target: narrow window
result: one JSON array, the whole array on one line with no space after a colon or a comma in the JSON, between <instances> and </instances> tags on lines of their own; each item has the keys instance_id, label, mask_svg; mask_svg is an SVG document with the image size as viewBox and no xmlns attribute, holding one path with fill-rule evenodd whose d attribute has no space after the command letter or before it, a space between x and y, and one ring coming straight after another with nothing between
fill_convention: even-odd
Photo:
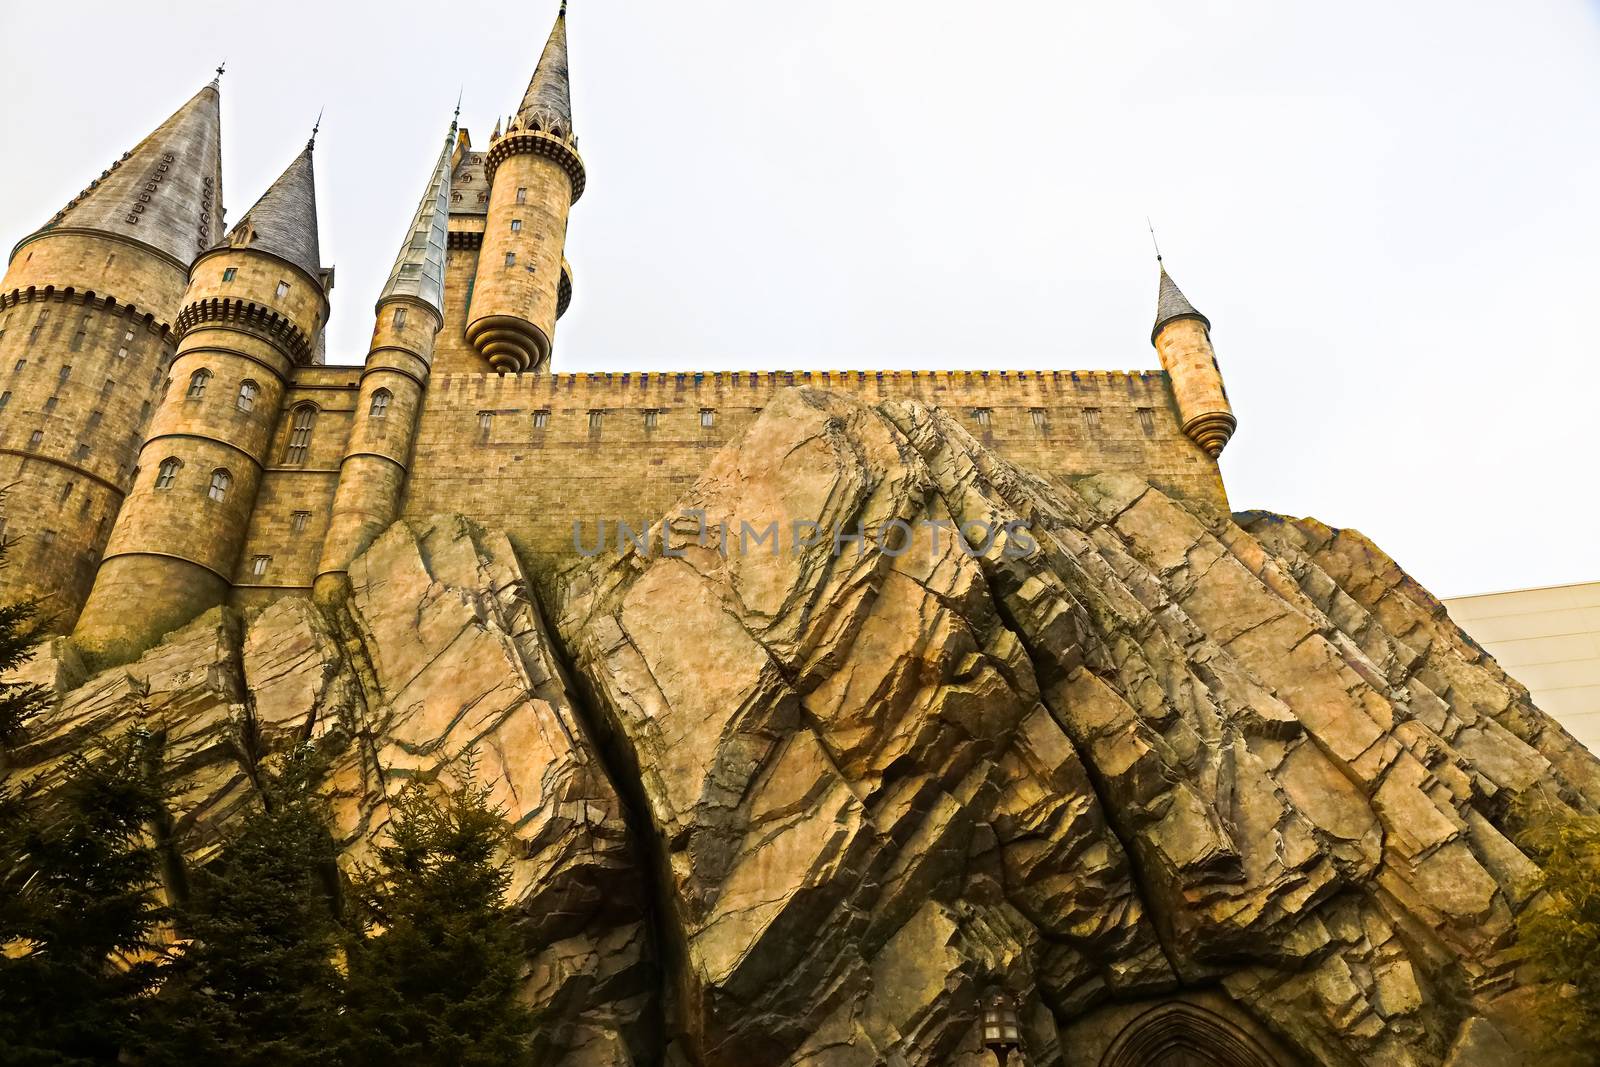
<instances>
[{"instance_id":1,"label":"narrow window","mask_svg":"<svg viewBox=\"0 0 1600 1067\"><path fill-rule=\"evenodd\" d=\"M659 411L653 409L649 409L644 412L644 427L647 431L657 429Z\"/></svg>"},{"instance_id":2,"label":"narrow window","mask_svg":"<svg viewBox=\"0 0 1600 1067\"><path fill-rule=\"evenodd\" d=\"M125 332L123 339L124 342L128 342L132 341L135 335L133 329L129 328Z\"/></svg>"},{"instance_id":3,"label":"narrow window","mask_svg":"<svg viewBox=\"0 0 1600 1067\"><path fill-rule=\"evenodd\" d=\"M120 360L124 360L128 357L129 351L125 345L118 348L116 355L116 358Z\"/></svg>"},{"instance_id":4,"label":"narrow window","mask_svg":"<svg viewBox=\"0 0 1600 1067\"><path fill-rule=\"evenodd\" d=\"M987 408L974 408L971 415L980 427L989 427L991 423L991 409Z\"/></svg>"},{"instance_id":5,"label":"narrow window","mask_svg":"<svg viewBox=\"0 0 1600 1067\"><path fill-rule=\"evenodd\" d=\"M1153 435L1155 427L1154 424L1154 413L1153 409L1147 408L1138 408L1137 413L1138 418L1142 431L1148 436Z\"/></svg>"},{"instance_id":6,"label":"narrow window","mask_svg":"<svg viewBox=\"0 0 1600 1067\"><path fill-rule=\"evenodd\" d=\"M488 411L480 411L478 414L478 421L480 433L486 440L492 430L493 417L493 413Z\"/></svg>"},{"instance_id":7,"label":"narrow window","mask_svg":"<svg viewBox=\"0 0 1600 1067\"><path fill-rule=\"evenodd\" d=\"M259 555L252 558L251 571L252 575L256 577L262 577L267 573L271 560L271 556Z\"/></svg>"},{"instance_id":8,"label":"narrow window","mask_svg":"<svg viewBox=\"0 0 1600 1067\"><path fill-rule=\"evenodd\" d=\"M386 389L379 389L372 396L369 412L370 417L377 419L386 418L387 412L392 399L392 393Z\"/></svg>"},{"instance_id":9,"label":"narrow window","mask_svg":"<svg viewBox=\"0 0 1600 1067\"><path fill-rule=\"evenodd\" d=\"M294 409L292 413L291 432L288 443L285 460L288 465L299 466L305 463L317 414L316 408L309 404L302 404Z\"/></svg>"},{"instance_id":10,"label":"narrow window","mask_svg":"<svg viewBox=\"0 0 1600 1067\"><path fill-rule=\"evenodd\" d=\"M81 351L86 335L86 329L80 328L74 335L69 347L70 351Z\"/></svg>"},{"instance_id":11,"label":"narrow window","mask_svg":"<svg viewBox=\"0 0 1600 1067\"><path fill-rule=\"evenodd\" d=\"M282 299L288 294L290 286L286 281L280 280L277 285L275 294L278 299Z\"/></svg>"},{"instance_id":12,"label":"narrow window","mask_svg":"<svg viewBox=\"0 0 1600 1067\"><path fill-rule=\"evenodd\" d=\"M35 429L30 436L28 446L29 450L36 450L42 445L43 433L42 429Z\"/></svg>"},{"instance_id":13,"label":"narrow window","mask_svg":"<svg viewBox=\"0 0 1600 1067\"><path fill-rule=\"evenodd\" d=\"M173 485L178 473L182 466L181 461L175 457L169 457L162 462L158 469L158 475L154 487L159 490L170 489Z\"/></svg>"},{"instance_id":14,"label":"narrow window","mask_svg":"<svg viewBox=\"0 0 1600 1067\"><path fill-rule=\"evenodd\" d=\"M58 402L58 397L54 396L49 396L43 407L44 413L51 413L56 409Z\"/></svg>"},{"instance_id":15,"label":"narrow window","mask_svg":"<svg viewBox=\"0 0 1600 1067\"><path fill-rule=\"evenodd\" d=\"M515 203L520 204L525 204L527 199L527 189L523 187L516 188Z\"/></svg>"},{"instance_id":16,"label":"narrow window","mask_svg":"<svg viewBox=\"0 0 1600 1067\"><path fill-rule=\"evenodd\" d=\"M75 486L75 482L69 480L63 487L59 496L59 502L64 503L69 499Z\"/></svg>"},{"instance_id":17,"label":"narrow window","mask_svg":"<svg viewBox=\"0 0 1600 1067\"><path fill-rule=\"evenodd\" d=\"M26 366L27 361L24 357L23 359L18 359L13 369L13 373L21 372Z\"/></svg>"},{"instance_id":18,"label":"narrow window","mask_svg":"<svg viewBox=\"0 0 1600 1067\"><path fill-rule=\"evenodd\" d=\"M1086 408L1082 410L1082 416L1086 432L1098 432L1100 422L1100 409L1096 408Z\"/></svg>"},{"instance_id":19,"label":"narrow window","mask_svg":"<svg viewBox=\"0 0 1600 1067\"><path fill-rule=\"evenodd\" d=\"M507 252L505 258L505 266L513 266L516 262L516 254L513 252Z\"/></svg>"},{"instance_id":20,"label":"narrow window","mask_svg":"<svg viewBox=\"0 0 1600 1067\"><path fill-rule=\"evenodd\" d=\"M88 459L91 453L91 446L86 443L80 443L76 448L74 454L74 460L81 461Z\"/></svg>"},{"instance_id":21,"label":"narrow window","mask_svg":"<svg viewBox=\"0 0 1600 1067\"><path fill-rule=\"evenodd\" d=\"M68 381L71 375L72 365L63 365L58 376L58 381L64 383Z\"/></svg>"},{"instance_id":22,"label":"narrow window","mask_svg":"<svg viewBox=\"0 0 1600 1067\"><path fill-rule=\"evenodd\" d=\"M213 473L208 491L208 495L211 500L220 502L224 501L231 486L232 481L230 472L223 468L217 468Z\"/></svg>"},{"instance_id":23,"label":"narrow window","mask_svg":"<svg viewBox=\"0 0 1600 1067\"><path fill-rule=\"evenodd\" d=\"M203 399L208 384L212 377L210 370L202 368L193 373L190 380L186 400L198 400Z\"/></svg>"},{"instance_id":24,"label":"narrow window","mask_svg":"<svg viewBox=\"0 0 1600 1067\"><path fill-rule=\"evenodd\" d=\"M79 516L87 515L92 505L92 498L91 494L86 493L82 499L79 510Z\"/></svg>"},{"instance_id":25,"label":"narrow window","mask_svg":"<svg viewBox=\"0 0 1600 1067\"><path fill-rule=\"evenodd\" d=\"M522 222L519 218L511 221L510 226L512 233L520 233L522 228Z\"/></svg>"},{"instance_id":26,"label":"narrow window","mask_svg":"<svg viewBox=\"0 0 1600 1067\"><path fill-rule=\"evenodd\" d=\"M115 380L107 378L103 383L100 396L105 397L110 396L115 387Z\"/></svg>"},{"instance_id":27,"label":"narrow window","mask_svg":"<svg viewBox=\"0 0 1600 1067\"><path fill-rule=\"evenodd\" d=\"M393 326L396 330L405 326L407 315L407 309L402 307L395 309L393 319Z\"/></svg>"},{"instance_id":28,"label":"narrow window","mask_svg":"<svg viewBox=\"0 0 1600 1067\"><path fill-rule=\"evenodd\" d=\"M42 545L47 547L53 544L58 536L56 530L46 529L41 532L40 538Z\"/></svg>"},{"instance_id":29,"label":"narrow window","mask_svg":"<svg viewBox=\"0 0 1600 1067\"><path fill-rule=\"evenodd\" d=\"M8 404L12 394L9 390L6 391L0 394L0 410L3 410L6 405Z\"/></svg>"},{"instance_id":30,"label":"narrow window","mask_svg":"<svg viewBox=\"0 0 1600 1067\"><path fill-rule=\"evenodd\" d=\"M1041 432L1047 430L1047 416L1045 410L1041 408L1030 409L1030 417L1034 428Z\"/></svg>"},{"instance_id":31,"label":"narrow window","mask_svg":"<svg viewBox=\"0 0 1600 1067\"><path fill-rule=\"evenodd\" d=\"M306 530L310 515L310 511L297 511L292 513L291 524L291 529L294 534L301 534Z\"/></svg>"},{"instance_id":32,"label":"narrow window","mask_svg":"<svg viewBox=\"0 0 1600 1067\"><path fill-rule=\"evenodd\" d=\"M700 425L704 428L709 428L714 426L715 422L715 413L714 409L705 408L700 410Z\"/></svg>"},{"instance_id":33,"label":"narrow window","mask_svg":"<svg viewBox=\"0 0 1600 1067\"><path fill-rule=\"evenodd\" d=\"M533 413L533 424L535 429L547 429L550 412L547 410L538 410Z\"/></svg>"},{"instance_id":34,"label":"narrow window","mask_svg":"<svg viewBox=\"0 0 1600 1067\"><path fill-rule=\"evenodd\" d=\"M238 410L245 412L252 412L259 394L259 386L253 381L248 379L241 382L236 403Z\"/></svg>"},{"instance_id":35,"label":"narrow window","mask_svg":"<svg viewBox=\"0 0 1600 1067\"><path fill-rule=\"evenodd\" d=\"M147 401L141 404L140 417L141 421L149 418L151 407L150 403Z\"/></svg>"},{"instance_id":36,"label":"narrow window","mask_svg":"<svg viewBox=\"0 0 1600 1067\"><path fill-rule=\"evenodd\" d=\"M228 267L223 270L222 279L225 283L234 281L237 275L238 267Z\"/></svg>"},{"instance_id":37,"label":"narrow window","mask_svg":"<svg viewBox=\"0 0 1600 1067\"><path fill-rule=\"evenodd\" d=\"M593 431L599 431L602 427L604 412L603 410L591 410L588 414L588 419L589 429Z\"/></svg>"},{"instance_id":38,"label":"narrow window","mask_svg":"<svg viewBox=\"0 0 1600 1067\"><path fill-rule=\"evenodd\" d=\"M99 410L93 410L87 422L86 427L89 431L98 428L103 419L103 412Z\"/></svg>"}]
</instances>

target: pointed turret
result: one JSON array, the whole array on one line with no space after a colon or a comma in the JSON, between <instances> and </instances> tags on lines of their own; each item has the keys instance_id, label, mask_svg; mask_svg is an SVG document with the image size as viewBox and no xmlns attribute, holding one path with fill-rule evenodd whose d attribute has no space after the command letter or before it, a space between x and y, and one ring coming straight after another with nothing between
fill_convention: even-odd
<instances>
[{"instance_id":1,"label":"pointed turret","mask_svg":"<svg viewBox=\"0 0 1600 1067\"><path fill-rule=\"evenodd\" d=\"M246 247L272 254L300 268L311 278L318 279L321 270L313 160L314 143L309 143L232 230L227 243L234 247Z\"/></svg>"},{"instance_id":2,"label":"pointed turret","mask_svg":"<svg viewBox=\"0 0 1600 1067\"><path fill-rule=\"evenodd\" d=\"M563 0L559 14L518 112L517 124L524 128L551 131L558 136L570 135L572 124L566 19L566 4Z\"/></svg>"},{"instance_id":3,"label":"pointed turret","mask_svg":"<svg viewBox=\"0 0 1600 1067\"><path fill-rule=\"evenodd\" d=\"M1158 306L1151 340L1167 372L1184 433L1212 457L1218 456L1233 435L1236 424L1210 338L1211 322L1193 306L1169 275L1158 253L1160 268Z\"/></svg>"},{"instance_id":4,"label":"pointed turret","mask_svg":"<svg viewBox=\"0 0 1600 1067\"><path fill-rule=\"evenodd\" d=\"M49 232L61 230L102 232L136 240L187 265L201 252L215 244L222 234L219 82L213 81L194 95L153 132L123 156L40 229L17 245L17 249Z\"/></svg>"},{"instance_id":5,"label":"pointed turret","mask_svg":"<svg viewBox=\"0 0 1600 1067\"><path fill-rule=\"evenodd\" d=\"M409 235L398 256L388 281L379 297L378 304L397 296L411 296L427 304L443 316L444 271L448 233L451 181L451 163L457 128L453 123L410 228Z\"/></svg>"},{"instance_id":6,"label":"pointed turret","mask_svg":"<svg viewBox=\"0 0 1600 1067\"><path fill-rule=\"evenodd\" d=\"M1170 323L1180 319L1193 319L1205 324L1209 330L1210 321L1192 305L1170 276L1162 263L1160 270L1160 275L1157 312L1152 334L1152 341Z\"/></svg>"}]
</instances>

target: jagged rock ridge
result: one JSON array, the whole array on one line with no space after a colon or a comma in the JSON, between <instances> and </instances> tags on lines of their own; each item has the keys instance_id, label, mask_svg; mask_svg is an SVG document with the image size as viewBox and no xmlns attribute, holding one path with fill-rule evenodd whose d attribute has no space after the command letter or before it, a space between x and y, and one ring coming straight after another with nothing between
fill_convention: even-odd
<instances>
[{"instance_id":1,"label":"jagged rock ridge","mask_svg":"<svg viewBox=\"0 0 1600 1067\"><path fill-rule=\"evenodd\" d=\"M709 517L705 536L680 519L673 542L683 554L608 553L543 579L542 608L504 538L450 518L394 526L352 569L353 596L335 613L286 599L246 623L218 612L173 635L134 665L72 685L22 753L21 763L44 771L81 736L116 729L143 703L186 782L174 823L185 854L202 863L263 753L309 738L337 759L328 786L347 857L358 860L386 819L385 799L407 778L451 779L470 748L519 829L517 897L528 935L529 995L545 1023L535 1062L565 1064L980 1065L975 1003L991 984L1018 995L1032 1065L1117 1062L1131 1008L1180 1002L1265 1063L1458 1065L1515 1062L1520 1009L1535 994L1510 953L1514 915L1537 900L1538 869L1513 843L1520 800L1591 812L1600 800L1600 767L1448 620L1439 604L1360 535L1270 515L1217 516L1123 475L1053 485L996 458L942 412L904 401L875 406L804 388L784 393L739 443L723 451L682 503ZM777 521L784 543L739 550L743 528ZM980 521L999 533L978 553L949 530ZM795 521L815 522L825 536L798 547L787 534ZM835 552L832 529L868 535Z\"/></svg>"}]
</instances>

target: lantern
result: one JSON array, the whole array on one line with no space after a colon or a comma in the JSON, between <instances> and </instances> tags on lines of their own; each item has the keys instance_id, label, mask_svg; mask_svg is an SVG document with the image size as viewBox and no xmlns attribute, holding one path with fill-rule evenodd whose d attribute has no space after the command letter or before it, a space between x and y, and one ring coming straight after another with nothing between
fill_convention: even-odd
<instances>
[{"instance_id":1,"label":"lantern","mask_svg":"<svg viewBox=\"0 0 1600 1067\"><path fill-rule=\"evenodd\" d=\"M982 1039L984 1047L993 1052L1000 1067L1005 1067L1011 1052L1020 1048L1021 1040L1019 1016L1014 998L1003 989L994 986L984 995L981 1006Z\"/></svg>"}]
</instances>

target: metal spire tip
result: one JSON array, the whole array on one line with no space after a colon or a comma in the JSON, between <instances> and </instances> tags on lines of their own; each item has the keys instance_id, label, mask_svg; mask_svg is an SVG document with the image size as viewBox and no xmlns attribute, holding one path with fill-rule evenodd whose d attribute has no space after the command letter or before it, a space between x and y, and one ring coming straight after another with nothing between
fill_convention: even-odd
<instances>
[{"instance_id":1,"label":"metal spire tip","mask_svg":"<svg viewBox=\"0 0 1600 1067\"><path fill-rule=\"evenodd\" d=\"M320 126L325 108L319 108L319 112L309 139L307 145L307 150L314 150L317 137L320 130Z\"/></svg>"},{"instance_id":2,"label":"metal spire tip","mask_svg":"<svg viewBox=\"0 0 1600 1067\"><path fill-rule=\"evenodd\" d=\"M1163 258L1150 217L1147 216L1147 226L1149 229L1155 251L1158 264L1163 263Z\"/></svg>"}]
</instances>

